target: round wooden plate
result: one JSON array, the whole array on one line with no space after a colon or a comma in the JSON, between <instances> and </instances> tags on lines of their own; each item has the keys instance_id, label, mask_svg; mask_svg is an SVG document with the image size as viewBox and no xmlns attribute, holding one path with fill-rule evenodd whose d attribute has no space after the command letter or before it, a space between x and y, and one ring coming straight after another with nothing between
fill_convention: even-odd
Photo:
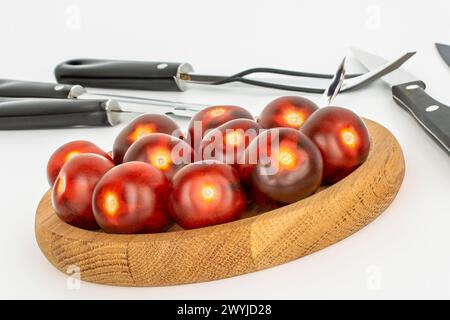
<instances>
[{"instance_id":1,"label":"round wooden plate","mask_svg":"<svg viewBox=\"0 0 450 320\"><path fill-rule=\"evenodd\" d=\"M83 230L70 226L59 219L53 211L49 191L42 199L37 210L35 228L37 242L43 253L54 266L63 272L79 268L82 280L103 284L127 286L160 286L207 281L239 275L274 266L305 256L337 242L359 230L375 219L387 208L397 194L404 176L404 158L399 144L389 131L373 121L365 120L372 139L372 145L369 157L355 172L340 182L296 203L266 213L248 212L245 219L221 225L186 231L176 226L166 233L139 235L116 235Z\"/></svg>"}]
</instances>

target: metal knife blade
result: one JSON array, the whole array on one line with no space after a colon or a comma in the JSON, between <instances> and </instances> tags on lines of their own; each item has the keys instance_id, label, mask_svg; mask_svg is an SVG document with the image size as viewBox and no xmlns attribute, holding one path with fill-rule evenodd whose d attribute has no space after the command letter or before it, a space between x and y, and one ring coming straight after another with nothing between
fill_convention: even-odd
<instances>
[{"instance_id":1,"label":"metal knife blade","mask_svg":"<svg viewBox=\"0 0 450 320\"><path fill-rule=\"evenodd\" d=\"M373 70L377 68L381 65L388 63L388 60L383 58L361 50L352 47L352 51L355 56L368 70ZM390 85L393 86L397 84L409 82L418 80L418 79L404 70L400 68L394 72L388 73L381 78ZM417 52L410 52L409 55L413 55Z\"/></svg>"},{"instance_id":2,"label":"metal knife blade","mask_svg":"<svg viewBox=\"0 0 450 320\"><path fill-rule=\"evenodd\" d=\"M400 69L392 73L381 78L392 87L392 94L395 102L411 114L435 141L450 155L450 107L434 99L425 92L426 86L424 82L404 70ZM385 59L367 52L357 49L352 49L354 56L369 70L375 68L386 61Z\"/></svg>"},{"instance_id":3,"label":"metal knife blade","mask_svg":"<svg viewBox=\"0 0 450 320\"><path fill-rule=\"evenodd\" d=\"M117 106L117 107L108 109L110 113L114 113L114 115L110 115L114 118L114 123L123 122L127 122L139 115L147 113L164 114L171 117L175 118L188 119L192 118L198 111L198 110L194 108L180 107L170 107L170 108L163 106L152 106L151 112L149 112L148 105L144 105L139 103L134 103L130 101L126 102L121 101L117 100L108 100L111 101L115 101Z\"/></svg>"},{"instance_id":4,"label":"metal knife blade","mask_svg":"<svg viewBox=\"0 0 450 320\"><path fill-rule=\"evenodd\" d=\"M145 98L110 95L108 94L103 95L99 93L86 93L76 98L80 100L90 100L94 99L107 100L111 99L120 103L122 107L123 111L142 113L158 113L178 116L182 116L183 113L176 111L179 110L187 110L195 113L208 106L209 105L192 104L180 102L171 103L167 100L150 99L154 101L145 102Z\"/></svg>"},{"instance_id":5,"label":"metal knife blade","mask_svg":"<svg viewBox=\"0 0 450 320\"><path fill-rule=\"evenodd\" d=\"M346 80L343 83L340 92L345 92L357 88L359 88L378 79L390 74L399 68L407 61L417 53L415 52L408 52L397 59L391 62L384 59L378 64L369 70L370 71L360 76Z\"/></svg>"},{"instance_id":6,"label":"metal knife blade","mask_svg":"<svg viewBox=\"0 0 450 320\"><path fill-rule=\"evenodd\" d=\"M130 103L136 105L141 105L146 106L147 112L152 111L154 106L167 107L171 108L176 107L185 108L198 111L202 109L211 104L203 104L186 102L178 101L174 101L162 99L149 98L139 97L134 97L125 95L109 94L110 93L105 94L89 90L90 91L85 90L85 92L77 96L71 96L71 98L84 99L113 99L121 103ZM152 109L148 108L151 106Z\"/></svg>"},{"instance_id":7,"label":"metal knife blade","mask_svg":"<svg viewBox=\"0 0 450 320\"><path fill-rule=\"evenodd\" d=\"M440 44L442 43L436 43L436 47L440 55L445 62L450 68L450 45Z\"/></svg>"}]
</instances>

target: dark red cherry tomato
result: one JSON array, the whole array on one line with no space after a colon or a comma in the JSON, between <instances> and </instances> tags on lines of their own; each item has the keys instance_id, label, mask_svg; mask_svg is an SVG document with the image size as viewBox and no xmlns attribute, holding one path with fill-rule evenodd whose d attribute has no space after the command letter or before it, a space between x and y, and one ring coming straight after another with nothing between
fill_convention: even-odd
<instances>
[{"instance_id":1,"label":"dark red cherry tomato","mask_svg":"<svg viewBox=\"0 0 450 320\"><path fill-rule=\"evenodd\" d=\"M109 233L127 234L140 233L149 233L160 232L166 230L171 221L167 208L168 196L170 192L170 184L168 180L161 171L156 169L150 165L142 162L128 162L114 168L104 175L95 188L92 204L95 218L97 222L103 230Z\"/></svg>"},{"instance_id":2,"label":"dark red cherry tomato","mask_svg":"<svg viewBox=\"0 0 450 320\"><path fill-rule=\"evenodd\" d=\"M235 166L243 153L253 139L257 137L261 130L261 127L255 121L247 119L235 119L237 120L232 120L208 132L203 139L201 144L202 150L202 158L205 160L217 160L233 166Z\"/></svg>"},{"instance_id":3,"label":"dark red cherry tomato","mask_svg":"<svg viewBox=\"0 0 450 320\"><path fill-rule=\"evenodd\" d=\"M276 99L269 103L263 110L258 121L260 125L264 128L291 127L289 128L299 129L303 124L319 107L312 101L306 98L298 96L285 96Z\"/></svg>"},{"instance_id":4,"label":"dark red cherry tomato","mask_svg":"<svg viewBox=\"0 0 450 320\"><path fill-rule=\"evenodd\" d=\"M246 206L246 197L245 192L242 188L236 171L231 166L215 161L203 161L190 164L179 171L173 178L173 191L169 198L169 206L172 216L177 223L185 229L189 229L209 226L228 222L239 219L245 210Z\"/></svg>"},{"instance_id":5,"label":"dark red cherry tomato","mask_svg":"<svg viewBox=\"0 0 450 320\"><path fill-rule=\"evenodd\" d=\"M141 138L152 133L163 133L174 136L181 139L184 138L179 127L175 121L168 116L156 114L145 114L138 117L128 124L120 133L114 141L113 150L113 158L115 163L119 164L123 162L123 158L126 152L131 145L140 138Z\"/></svg>"},{"instance_id":6,"label":"dark red cherry tomato","mask_svg":"<svg viewBox=\"0 0 450 320\"><path fill-rule=\"evenodd\" d=\"M86 153L90 153L97 154L106 158L112 161L111 157L104 151L96 145L88 141L78 140L80 141L73 141L65 144L59 148L53 153L48 162L47 167L47 176L50 186L54 186L53 185L61 169L66 162L75 156Z\"/></svg>"},{"instance_id":7,"label":"dark red cherry tomato","mask_svg":"<svg viewBox=\"0 0 450 320\"><path fill-rule=\"evenodd\" d=\"M197 152L200 148L200 145L205 133L209 130L213 129L231 120L238 119L249 119L254 120L253 116L248 111L241 107L237 106L229 106L213 106L203 109L196 114L191 120L188 127L189 137L191 145Z\"/></svg>"},{"instance_id":8,"label":"dark red cherry tomato","mask_svg":"<svg viewBox=\"0 0 450 320\"><path fill-rule=\"evenodd\" d=\"M113 168L114 164L109 160L102 156L95 154L83 154L74 157L65 164L59 174L52 191L52 201L54 210L61 219L69 224L83 229L94 230L99 228L95 220L92 209L92 197L94 188L103 175Z\"/></svg>"},{"instance_id":9,"label":"dark red cherry tomato","mask_svg":"<svg viewBox=\"0 0 450 320\"><path fill-rule=\"evenodd\" d=\"M136 141L128 150L125 155L123 162L140 161L145 162L162 171L169 180L171 180L174 174L184 166L192 162L194 158L194 152L189 144L182 140L170 135L159 133L153 133Z\"/></svg>"},{"instance_id":10,"label":"dark red cherry tomato","mask_svg":"<svg viewBox=\"0 0 450 320\"><path fill-rule=\"evenodd\" d=\"M298 201L314 193L319 187L321 183L323 167L321 156L319 150L307 136L292 128L274 128L261 133L250 145L243 156L244 158L239 166L242 179L250 187L254 201L262 207L273 208Z\"/></svg>"},{"instance_id":11,"label":"dark red cherry tomato","mask_svg":"<svg viewBox=\"0 0 450 320\"><path fill-rule=\"evenodd\" d=\"M368 131L362 120L354 113L350 110L338 107L327 107L321 109L313 114L302 127L301 131L309 137L317 145L321 152L324 163L324 175L323 179L325 183L330 184L334 183L344 178L356 169L368 157L370 146L370 140Z\"/></svg>"}]
</instances>

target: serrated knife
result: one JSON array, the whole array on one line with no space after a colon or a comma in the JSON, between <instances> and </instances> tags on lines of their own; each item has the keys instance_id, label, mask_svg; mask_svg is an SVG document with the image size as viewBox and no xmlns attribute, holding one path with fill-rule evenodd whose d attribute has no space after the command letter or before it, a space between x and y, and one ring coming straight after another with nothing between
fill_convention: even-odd
<instances>
[{"instance_id":1,"label":"serrated knife","mask_svg":"<svg viewBox=\"0 0 450 320\"><path fill-rule=\"evenodd\" d=\"M399 69L381 78L392 87L392 94L395 102L411 114L417 121L442 148L450 155L450 107L438 101L427 94L425 90L427 84L402 69ZM388 61L383 58L358 49L352 49L354 55L369 71Z\"/></svg>"}]
</instances>

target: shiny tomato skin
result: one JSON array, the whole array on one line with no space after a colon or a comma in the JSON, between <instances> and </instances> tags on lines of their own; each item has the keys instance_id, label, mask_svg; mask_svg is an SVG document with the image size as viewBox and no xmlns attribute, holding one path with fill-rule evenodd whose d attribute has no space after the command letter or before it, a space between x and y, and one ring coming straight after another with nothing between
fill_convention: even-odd
<instances>
[{"instance_id":1,"label":"shiny tomato skin","mask_svg":"<svg viewBox=\"0 0 450 320\"><path fill-rule=\"evenodd\" d=\"M157 169L162 171L169 180L171 180L174 174L183 167L193 161L195 157L193 150L189 144L182 140L170 135L159 133L153 133L138 140L129 148L125 155L123 162L139 161L147 163L151 165Z\"/></svg>"},{"instance_id":2,"label":"shiny tomato skin","mask_svg":"<svg viewBox=\"0 0 450 320\"><path fill-rule=\"evenodd\" d=\"M250 145L243 156L242 164L238 164L241 178L250 190L255 203L264 208L271 209L298 201L312 194L320 187L323 169L322 159L319 150L309 138L296 129L288 128L274 128L261 133Z\"/></svg>"},{"instance_id":3,"label":"shiny tomato skin","mask_svg":"<svg viewBox=\"0 0 450 320\"><path fill-rule=\"evenodd\" d=\"M318 147L321 152L324 163L324 176L323 180L325 184L332 184L337 182L346 177L365 161L368 156L370 148L370 139L368 131L362 119L350 110L339 107L327 107L321 109L312 115L300 130L309 137Z\"/></svg>"},{"instance_id":4,"label":"shiny tomato skin","mask_svg":"<svg viewBox=\"0 0 450 320\"><path fill-rule=\"evenodd\" d=\"M163 133L174 136L183 140L183 135L177 123L172 119L166 115L154 114L145 114L136 118L127 125L126 125L115 139L113 147L113 159L116 164L121 164L126 152L133 143L145 136L152 133Z\"/></svg>"},{"instance_id":5,"label":"shiny tomato skin","mask_svg":"<svg viewBox=\"0 0 450 320\"><path fill-rule=\"evenodd\" d=\"M94 189L100 178L115 166L111 161L102 156L95 154L82 154L72 158L65 164L60 172L52 190L52 201L53 207L59 218L67 223L79 228L90 230L98 229L99 227L95 220L92 209L92 197Z\"/></svg>"},{"instance_id":6,"label":"shiny tomato skin","mask_svg":"<svg viewBox=\"0 0 450 320\"><path fill-rule=\"evenodd\" d=\"M52 187L61 169L68 160L75 156L80 154L91 153L100 155L111 161L113 160L108 154L96 145L88 141L81 140L77 140L65 144L58 148L51 156L48 162L47 167L47 178L50 185Z\"/></svg>"},{"instance_id":7,"label":"shiny tomato skin","mask_svg":"<svg viewBox=\"0 0 450 320\"><path fill-rule=\"evenodd\" d=\"M269 103L263 110L258 120L259 123L262 127L267 129L281 127L288 127L296 129L300 129L303 124L313 113L319 109L316 103L306 98L298 96L285 96L276 99Z\"/></svg>"},{"instance_id":8,"label":"shiny tomato skin","mask_svg":"<svg viewBox=\"0 0 450 320\"><path fill-rule=\"evenodd\" d=\"M165 231L171 223L171 219L167 209L167 200L171 190L170 184L168 180L161 171L156 169L150 165L143 162L129 162L117 166L104 175L95 188L92 203L95 218L100 227L107 233L126 234L149 233L153 233Z\"/></svg>"},{"instance_id":9,"label":"shiny tomato skin","mask_svg":"<svg viewBox=\"0 0 450 320\"><path fill-rule=\"evenodd\" d=\"M200 145L205 133L209 130L216 128L229 121L236 119L247 119L254 120L253 116L248 111L243 108L238 106L222 105L212 106L203 109L196 114L191 120L188 126L189 140L192 147L197 151L200 149Z\"/></svg>"},{"instance_id":10,"label":"shiny tomato skin","mask_svg":"<svg viewBox=\"0 0 450 320\"><path fill-rule=\"evenodd\" d=\"M260 125L256 121L248 119L234 119L208 132L203 139L201 145L201 154L203 160L216 160L221 161L234 167L236 166L243 153L248 146L258 135L262 129Z\"/></svg>"},{"instance_id":11,"label":"shiny tomato skin","mask_svg":"<svg viewBox=\"0 0 450 320\"><path fill-rule=\"evenodd\" d=\"M173 183L173 190L169 198L169 208L172 216L177 223L185 229L190 229L203 227L230 222L239 219L246 209L246 195L241 185L236 171L230 166L217 161L203 161L193 163L183 168L174 176Z\"/></svg>"}]
</instances>

